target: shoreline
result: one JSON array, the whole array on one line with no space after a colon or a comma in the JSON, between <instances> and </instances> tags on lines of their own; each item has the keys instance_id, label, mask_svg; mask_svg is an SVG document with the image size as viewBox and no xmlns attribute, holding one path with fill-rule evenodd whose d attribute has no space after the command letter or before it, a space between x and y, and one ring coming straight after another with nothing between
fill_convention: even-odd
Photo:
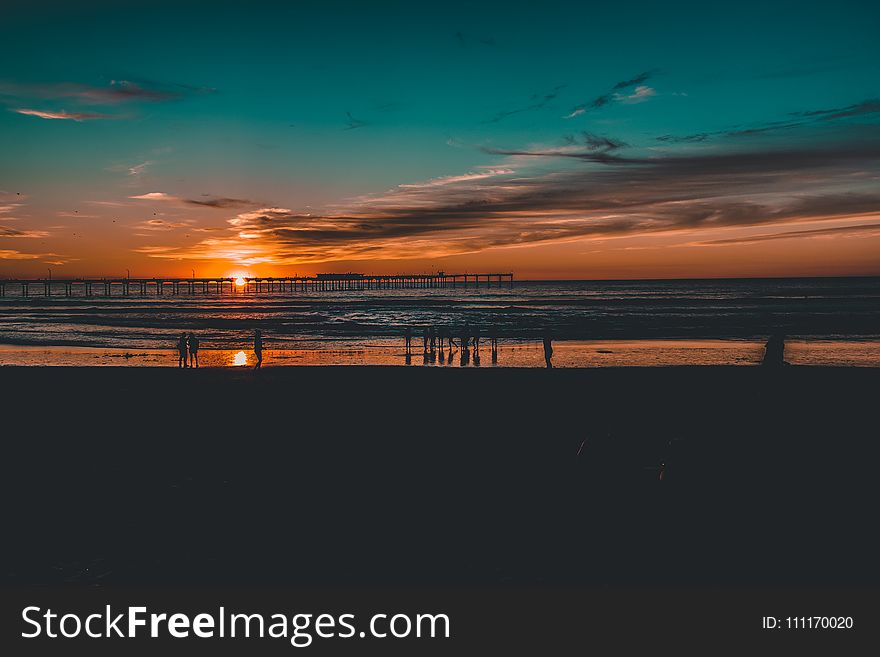
<instances>
[{"instance_id":1,"label":"shoreline","mask_svg":"<svg viewBox=\"0 0 880 657\"><path fill-rule=\"evenodd\" d=\"M445 350L424 354L420 340L414 340L412 353L408 357L401 340L370 342L354 341L329 344L305 342L300 348L264 349L264 367L357 366L472 368L544 368L542 345L536 341L500 341L498 351L493 353L488 340L482 341L478 359L472 348L464 361L460 350ZM720 340L649 339L645 340L554 340L553 366L561 369L576 368L708 366L759 366L763 355L764 342L754 340ZM22 366L176 367L178 356L174 349L100 347L88 346L0 344L0 367ZM854 367L880 367L880 340L793 340L786 340L785 358L791 365ZM206 368L252 368L256 360L249 345L238 348L214 349L204 348L199 351L200 366Z\"/></svg>"}]
</instances>

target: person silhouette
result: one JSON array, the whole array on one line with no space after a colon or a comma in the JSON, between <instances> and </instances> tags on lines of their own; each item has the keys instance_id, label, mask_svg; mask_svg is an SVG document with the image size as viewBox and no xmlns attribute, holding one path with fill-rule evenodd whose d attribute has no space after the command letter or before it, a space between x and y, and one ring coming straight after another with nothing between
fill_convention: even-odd
<instances>
[{"instance_id":1,"label":"person silhouette","mask_svg":"<svg viewBox=\"0 0 880 657\"><path fill-rule=\"evenodd\" d=\"M787 364L784 360L785 340L785 336L780 333L774 333L768 340L765 346L765 350L762 362L762 366L773 367L778 367Z\"/></svg>"},{"instance_id":2,"label":"person silhouette","mask_svg":"<svg viewBox=\"0 0 880 657\"><path fill-rule=\"evenodd\" d=\"M547 332L542 339L543 344L543 348L546 366L548 369L552 369L552 363L551 361L553 352L551 336Z\"/></svg>"},{"instance_id":3,"label":"person silhouette","mask_svg":"<svg viewBox=\"0 0 880 657\"><path fill-rule=\"evenodd\" d=\"M429 328L429 338L430 348L431 354L435 352L437 340L436 331L435 327L432 324Z\"/></svg>"},{"instance_id":4,"label":"person silhouette","mask_svg":"<svg viewBox=\"0 0 880 657\"><path fill-rule=\"evenodd\" d=\"M439 348L443 351L445 342L449 337L449 329L445 326L440 326L438 330L439 344Z\"/></svg>"},{"instance_id":5,"label":"person silhouette","mask_svg":"<svg viewBox=\"0 0 880 657\"><path fill-rule=\"evenodd\" d=\"M411 326L407 326L404 333L405 339L405 349L407 354L411 354L412 330Z\"/></svg>"},{"instance_id":6,"label":"person silhouette","mask_svg":"<svg viewBox=\"0 0 880 657\"><path fill-rule=\"evenodd\" d=\"M186 333L182 333L178 340L177 345L178 355L179 353L178 366L180 368L187 368L188 365L187 360L187 338Z\"/></svg>"},{"instance_id":7,"label":"person silhouette","mask_svg":"<svg viewBox=\"0 0 880 657\"><path fill-rule=\"evenodd\" d=\"M193 332L190 332L187 341L188 350L189 350L190 367L199 368L199 360L198 356L199 348L199 341Z\"/></svg>"},{"instance_id":8,"label":"person silhouette","mask_svg":"<svg viewBox=\"0 0 880 657\"><path fill-rule=\"evenodd\" d=\"M257 359L254 369L258 369L261 368L262 360L263 343L261 331L260 329L256 329L254 335L254 344L253 349Z\"/></svg>"}]
</instances>

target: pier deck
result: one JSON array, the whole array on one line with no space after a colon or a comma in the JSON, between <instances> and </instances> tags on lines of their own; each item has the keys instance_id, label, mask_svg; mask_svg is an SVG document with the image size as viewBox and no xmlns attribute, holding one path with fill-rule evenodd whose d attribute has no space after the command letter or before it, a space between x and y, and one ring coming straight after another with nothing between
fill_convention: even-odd
<instances>
[{"instance_id":1,"label":"pier deck","mask_svg":"<svg viewBox=\"0 0 880 657\"><path fill-rule=\"evenodd\" d=\"M262 277L156 278L109 277L103 278L64 278L0 279L0 298L17 292L22 298L38 294L43 296L88 297L98 294L103 296L194 295L228 295L379 290L451 288L513 285L513 273L465 273L449 274L441 272L436 274L402 275L322 274L308 277Z\"/></svg>"}]
</instances>

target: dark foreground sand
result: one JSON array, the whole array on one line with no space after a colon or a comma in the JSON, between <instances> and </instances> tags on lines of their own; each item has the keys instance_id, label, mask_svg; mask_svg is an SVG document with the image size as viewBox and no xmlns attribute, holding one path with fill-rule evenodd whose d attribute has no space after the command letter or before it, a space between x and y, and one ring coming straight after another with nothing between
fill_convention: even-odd
<instances>
[{"instance_id":1,"label":"dark foreground sand","mask_svg":"<svg viewBox=\"0 0 880 657\"><path fill-rule=\"evenodd\" d=\"M880 369L787 368L776 372L744 367L575 370L444 370L412 368L300 368L251 371L232 370L1 368L5 527L3 568L6 585L59 584L174 585L443 585L550 584L636 586L879 585L877 512L880 459L877 424Z\"/></svg>"}]
</instances>

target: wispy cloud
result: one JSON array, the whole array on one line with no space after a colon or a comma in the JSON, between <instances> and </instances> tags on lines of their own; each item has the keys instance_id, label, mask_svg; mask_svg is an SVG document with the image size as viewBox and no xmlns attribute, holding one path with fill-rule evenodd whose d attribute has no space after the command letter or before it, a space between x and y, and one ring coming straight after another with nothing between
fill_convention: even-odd
<instances>
[{"instance_id":1,"label":"wispy cloud","mask_svg":"<svg viewBox=\"0 0 880 657\"><path fill-rule=\"evenodd\" d=\"M0 225L0 238L40 238L49 236L49 232L42 230L22 230L7 226Z\"/></svg>"},{"instance_id":2,"label":"wispy cloud","mask_svg":"<svg viewBox=\"0 0 880 657\"><path fill-rule=\"evenodd\" d=\"M117 118L111 115L93 112L67 112L66 110L52 111L23 108L16 108L11 110L16 113L24 115L33 116L44 119L57 120L70 120L78 122L93 120L99 120Z\"/></svg>"},{"instance_id":3,"label":"wispy cloud","mask_svg":"<svg viewBox=\"0 0 880 657\"><path fill-rule=\"evenodd\" d=\"M49 100L70 99L84 104L101 105L110 105L137 102L160 102L178 99L189 93L205 93L214 91L208 88L185 85L135 82L128 80L111 80L106 86L95 86L69 82L53 83L21 83L10 81L0 81L0 96Z\"/></svg>"},{"instance_id":4,"label":"wispy cloud","mask_svg":"<svg viewBox=\"0 0 880 657\"><path fill-rule=\"evenodd\" d=\"M830 120L855 116L880 113L880 99L874 99L867 100L845 107L792 113L791 116L816 117L822 120Z\"/></svg>"},{"instance_id":5,"label":"wispy cloud","mask_svg":"<svg viewBox=\"0 0 880 657\"><path fill-rule=\"evenodd\" d=\"M870 99L844 107L828 109L793 112L789 114L792 119L768 121L751 125L739 126L720 130L683 135L674 135L668 134L655 137L658 141L670 143L695 143L704 142L714 138L734 138L759 136L817 125L823 122L832 122L855 117L871 117L880 114L880 100Z\"/></svg>"},{"instance_id":6,"label":"wispy cloud","mask_svg":"<svg viewBox=\"0 0 880 657\"><path fill-rule=\"evenodd\" d=\"M708 230L830 221L856 217L871 217L880 213L880 193L872 182L880 173L880 131L855 133L843 131L832 138L801 147L663 154L648 157L619 155L620 141L588 133L559 148L513 150L506 153L541 155L548 161L570 162L565 166L528 168L528 158L492 171L399 186L388 193L354 200L351 204L319 213L298 212L284 207L265 207L243 212L230 219L227 231L189 246L154 245L153 258L229 260L243 265L310 263L341 260L441 257L499 247L577 240L680 233L693 236Z\"/></svg>"},{"instance_id":7,"label":"wispy cloud","mask_svg":"<svg viewBox=\"0 0 880 657\"><path fill-rule=\"evenodd\" d=\"M243 199L224 197L215 197L208 195L203 195L203 198L194 199L177 196L162 192L151 192L128 197L134 200L146 200L167 203L171 203L183 206L193 206L215 208L220 209L250 207L254 206L255 202L247 199Z\"/></svg>"},{"instance_id":8,"label":"wispy cloud","mask_svg":"<svg viewBox=\"0 0 880 657\"><path fill-rule=\"evenodd\" d=\"M350 130L364 127L370 124L365 121L353 117L351 113L346 111L347 121L345 129Z\"/></svg>"},{"instance_id":9,"label":"wispy cloud","mask_svg":"<svg viewBox=\"0 0 880 657\"><path fill-rule=\"evenodd\" d=\"M171 201L178 202L182 200L179 197L173 196L163 192L150 192L139 195L130 196L129 198L137 200L167 201Z\"/></svg>"},{"instance_id":10,"label":"wispy cloud","mask_svg":"<svg viewBox=\"0 0 880 657\"><path fill-rule=\"evenodd\" d=\"M548 103L557 98L559 94L567 85L561 84L556 86L548 92L543 94L536 94L531 97L532 102L525 106L509 110L498 112L492 117L482 122L484 123L496 123L504 119L517 114L538 110L546 107Z\"/></svg>"},{"instance_id":11,"label":"wispy cloud","mask_svg":"<svg viewBox=\"0 0 880 657\"><path fill-rule=\"evenodd\" d=\"M575 106L564 118L569 119L579 116L589 111L601 108L613 102L632 103L642 102L655 95L656 91L652 88L641 84L657 74L657 69L643 72L630 79L620 81L613 85L609 91L596 97L592 100ZM631 94L621 94L620 91L636 87Z\"/></svg>"},{"instance_id":12,"label":"wispy cloud","mask_svg":"<svg viewBox=\"0 0 880 657\"><path fill-rule=\"evenodd\" d=\"M0 216L1 214L4 221L15 221L19 219L12 214L17 213L19 208L22 207L22 203L9 203L7 204L0 204Z\"/></svg>"},{"instance_id":13,"label":"wispy cloud","mask_svg":"<svg viewBox=\"0 0 880 657\"><path fill-rule=\"evenodd\" d=\"M763 242L789 239L814 238L825 238L841 236L863 236L867 234L880 236L880 223L862 224L803 230L796 230L739 237L691 242L684 246L723 246L758 243Z\"/></svg>"},{"instance_id":14,"label":"wispy cloud","mask_svg":"<svg viewBox=\"0 0 880 657\"><path fill-rule=\"evenodd\" d=\"M79 121L106 119L123 119L135 116L130 113L109 113L82 109L70 110L58 106L71 105L82 107L96 106L107 108L116 106L173 101L192 94L213 92L215 90L189 85L150 83L127 80L113 80L103 87L70 82L52 83L23 83L0 79L0 104L18 107L12 111L45 119L57 119Z\"/></svg>"},{"instance_id":15,"label":"wispy cloud","mask_svg":"<svg viewBox=\"0 0 880 657\"><path fill-rule=\"evenodd\" d=\"M657 94L655 89L649 86L641 85L635 88L631 94L615 94L615 100L625 104L634 104L646 101Z\"/></svg>"},{"instance_id":16,"label":"wispy cloud","mask_svg":"<svg viewBox=\"0 0 880 657\"><path fill-rule=\"evenodd\" d=\"M139 223L134 226L136 230L152 232L157 231L169 231L187 228L192 228L196 225L194 220L174 221L169 221L162 219L153 218Z\"/></svg>"},{"instance_id":17,"label":"wispy cloud","mask_svg":"<svg viewBox=\"0 0 880 657\"><path fill-rule=\"evenodd\" d=\"M128 174L131 176L140 176L145 173L148 167L152 166L156 162L149 160L147 160L138 164L128 167Z\"/></svg>"},{"instance_id":18,"label":"wispy cloud","mask_svg":"<svg viewBox=\"0 0 880 657\"><path fill-rule=\"evenodd\" d=\"M27 253L12 249L0 249L0 260L38 260L53 257L58 257L57 254L49 253Z\"/></svg>"}]
</instances>

